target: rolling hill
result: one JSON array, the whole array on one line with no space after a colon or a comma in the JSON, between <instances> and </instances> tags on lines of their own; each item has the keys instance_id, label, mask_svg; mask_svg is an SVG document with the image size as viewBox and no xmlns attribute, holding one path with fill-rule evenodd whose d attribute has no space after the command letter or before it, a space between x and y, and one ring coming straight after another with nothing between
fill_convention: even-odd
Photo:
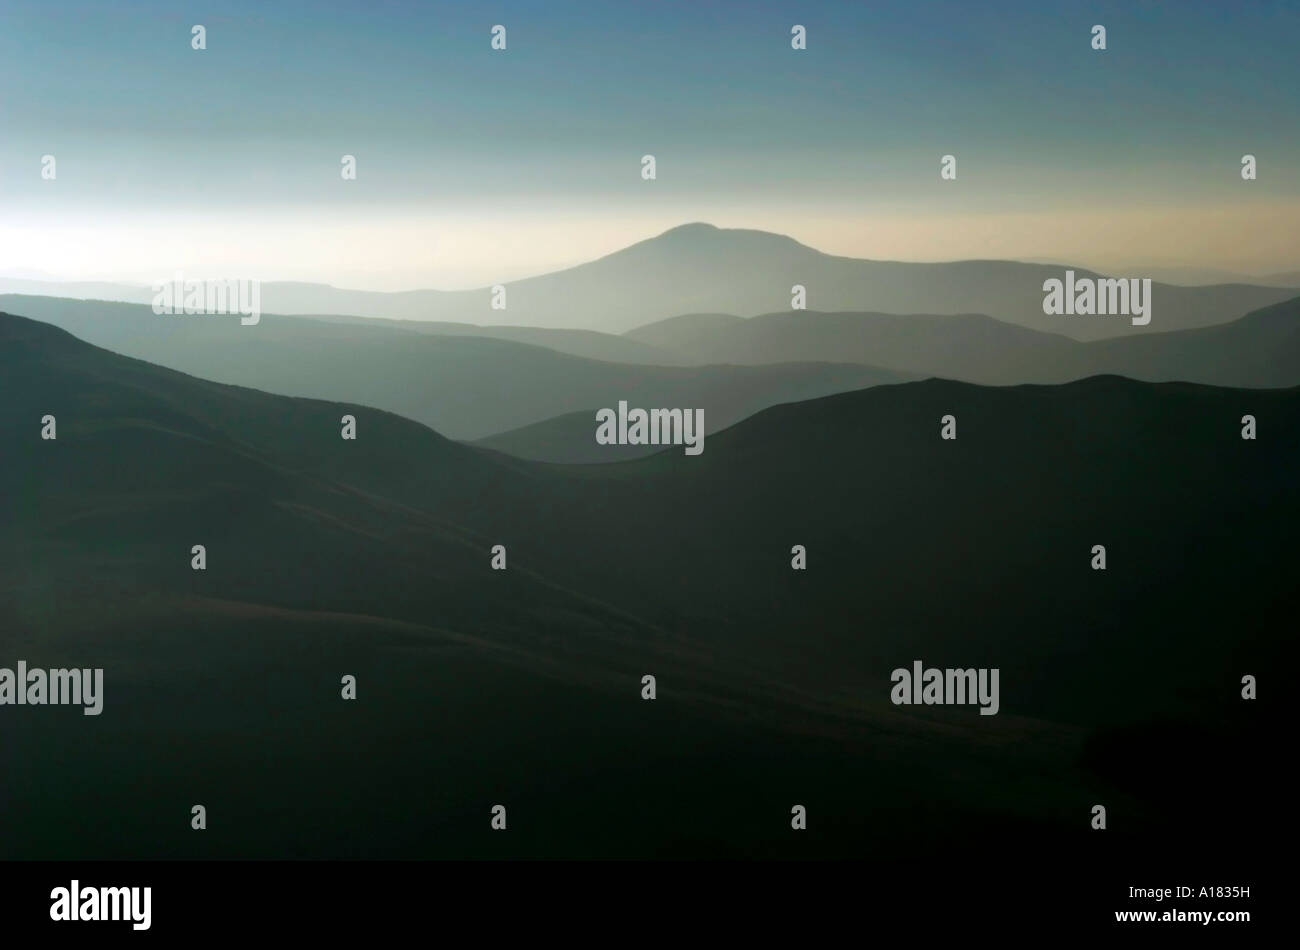
<instances>
[{"instance_id":1,"label":"rolling hill","mask_svg":"<svg viewBox=\"0 0 1300 950\"><path fill-rule=\"evenodd\" d=\"M614 406L623 398L633 405L704 408L708 431L716 431L769 405L905 379L910 375L863 366L784 362L764 367L627 365L583 358L505 339L410 332L399 328L334 322L266 314L256 326L242 326L235 316L159 316L146 306L42 297L0 297L0 307L56 325L95 345L210 380L295 396L337 399L391 411L433 427L453 439L478 439L574 412Z\"/></svg>"},{"instance_id":2,"label":"rolling hill","mask_svg":"<svg viewBox=\"0 0 1300 950\"><path fill-rule=\"evenodd\" d=\"M1279 388L1300 385L1300 297L1252 313L1232 323L1180 332L1082 343L1003 324L980 315L941 316L795 312L744 319L719 315L683 316L658 322L631 334L663 348L677 347L682 360L759 365L776 358L866 360L904 375L933 376L990 385L1068 382L1098 375L1118 375L1149 382L1185 381L1243 388ZM588 463L644 457L660 451L656 446L601 446L595 443L592 412L567 414L479 440L478 444L526 459L554 462Z\"/></svg>"},{"instance_id":3,"label":"rolling hill","mask_svg":"<svg viewBox=\"0 0 1300 950\"><path fill-rule=\"evenodd\" d=\"M1087 343L1004 324L978 314L947 316L915 314L784 312L746 319L686 315L657 322L631 332L629 337L701 362L760 365L777 359L863 361L892 370L995 385L1065 382L1090 376L1110 374L1156 382L1180 380L1245 387L1282 387L1300 384L1300 296L1250 313L1233 322L1186 331L1146 334Z\"/></svg>"},{"instance_id":4,"label":"rolling hill","mask_svg":"<svg viewBox=\"0 0 1300 950\"><path fill-rule=\"evenodd\" d=\"M1108 804L1121 841L1176 842L1196 815L1201 850L1262 833L1276 770L1263 752L1282 739L1282 716L1238 697L1241 673L1285 669L1295 654L1281 621L1296 610L1300 390L1242 390L1097 377L1058 387L987 388L939 380L889 385L771 408L713 437L699 458L670 452L620 464L561 467L527 463L457 444L399 416L340 403L282 397L196 379L94 348L49 325L0 314L0 648L8 660L105 669L105 713L93 720L62 708L5 709L0 734L7 755L5 856L845 856L908 846L953 855L995 845L1023 857L1034 844L1073 849L1097 800ZM889 672L918 658L934 665L1001 669L1001 713L981 718L969 707L893 707ZM485 815L491 801L509 802L513 834L491 838ZM789 803L805 802L819 821L806 837L789 835ZM209 806L213 831L194 836L187 811L196 800ZM1222 764L1243 755L1256 765L1257 785ZM509 570L490 570L489 547L508 546ZM339 438L341 414L357 414L358 440ZM358 676L358 701L338 698L344 673ZM1259 440L1238 437L1243 413L1258 417ZM940 415L957 416L957 441L939 439ZM790 570L791 545L807 546L808 570ZM1108 570L1089 569L1095 543L1108 546ZM639 698L646 672L659 678L656 702ZM207 544L207 570L189 568L194 543ZM39 438L44 414L58 417L57 440Z\"/></svg>"}]
</instances>

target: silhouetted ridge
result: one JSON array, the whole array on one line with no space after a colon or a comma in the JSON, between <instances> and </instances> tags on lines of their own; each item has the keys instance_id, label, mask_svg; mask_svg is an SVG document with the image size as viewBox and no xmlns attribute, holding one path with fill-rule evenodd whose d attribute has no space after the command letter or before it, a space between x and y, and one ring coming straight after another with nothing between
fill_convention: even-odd
<instances>
[{"instance_id":1,"label":"silhouetted ridge","mask_svg":"<svg viewBox=\"0 0 1300 950\"><path fill-rule=\"evenodd\" d=\"M80 340L67 331L51 324L0 311L0 342L9 345L27 344L33 346L53 348L64 347L68 348L89 347L90 345Z\"/></svg>"},{"instance_id":2,"label":"silhouetted ridge","mask_svg":"<svg viewBox=\"0 0 1300 950\"><path fill-rule=\"evenodd\" d=\"M97 346L214 381L287 395L372 406L405 416L458 440L485 438L570 413L617 405L621 398L648 405L705 407L714 426L729 424L769 405L911 377L911 373L877 369L867 364L827 365L827 361L784 362L768 366L631 365L572 355L529 342L487 336L424 334L392 326L326 321L267 313L256 326L244 326L232 315L175 316L154 314L149 306L29 297L0 297L0 307L56 324ZM613 337L617 343L636 348L643 345Z\"/></svg>"}]
</instances>

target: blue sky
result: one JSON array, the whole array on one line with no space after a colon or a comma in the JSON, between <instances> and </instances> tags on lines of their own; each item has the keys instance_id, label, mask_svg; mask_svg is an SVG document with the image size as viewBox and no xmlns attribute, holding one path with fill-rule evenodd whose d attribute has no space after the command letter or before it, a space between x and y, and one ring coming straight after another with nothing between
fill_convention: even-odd
<instances>
[{"instance_id":1,"label":"blue sky","mask_svg":"<svg viewBox=\"0 0 1300 950\"><path fill-rule=\"evenodd\" d=\"M0 22L0 222L0 251L26 268L69 276L128 277L206 260L276 276L373 286L466 285L574 262L690 219L777 230L833 252L912 259L988 256L1076 257L1234 267L1261 272L1294 268L1300 179L1300 3L839 3L819 2L183 3L70 3L5 0ZM1238 161L1247 151L1259 157L1260 180L1243 184ZM939 182L939 156L958 156L958 181ZM344 184L337 171L343 153L357 156L358 179ZM1222 242L1185 234L1194 219L1212 223ZM658 180L641 181L639 158L649 152L658 160ZM1093 23L1107 26L1107 51L1089 47ZM40 156L56 156L58 180L40 179ZM491 51L489 29L507 27L508 50ZM190 49L190 26L207 27L207 50ZM808 50L789 48L794 23L807 27ZM1131 245L1108 233L1151 223Z\"/></svg>"}]
</instances>

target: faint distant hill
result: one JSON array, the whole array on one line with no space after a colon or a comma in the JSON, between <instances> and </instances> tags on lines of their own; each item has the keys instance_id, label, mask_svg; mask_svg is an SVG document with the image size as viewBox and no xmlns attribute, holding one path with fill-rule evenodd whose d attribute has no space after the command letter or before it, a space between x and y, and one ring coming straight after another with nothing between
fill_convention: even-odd
<instances>
[{"instance_id":1,"label":"faint distant hill","mask_svg":"<svg viewBox=\"0 0 1300 950\"><path fill-rule=\"evenodd\" d=\"M351 291L318 284L272 282L261 285L264 312L291 314L333 314L478 324L505 322L518 326L585 329L617 334L673 314L715 312L752 316L788 307L793 284L806 286L808 307L820 310L948 314L978 312L1010 323L1085 340L1189 328L1225 322L1295 294L1296 290L1235 284L1188 287L1153 284L1154 314L1150 326L1137 328L1121 317L1070 318L1046 316L1042 310L1044 280L1063 277L1064 267L1003 261L920 263L864 260L825 254L785 236L757 230L727 229L695 223L680 226L580 266L507 283L507 311L493 311L489 289L454 291L419 290L395 293ZM1096 277L1094 271L1075 267L1077 278Z\"/></svg>"},{"instance_id":2,"label":"faint distant hill","mask_svg":"<svg viewBox=\"0 0 1300 950\"><path fill-rule=\"evenodd\" d=\"M1291 288L1300 288L1300 271L1291 271L1257 275L1206 268L1149 268L1147 275L1154 280L1187 286L1201 286L1213 284L1245 284L1268 287Z\"/></svg>"},{"instance_id":3,"label":"faint distant hill","mask_svg":"<svg viewBox=\"0 0 1300 950\"><path fill-rule=\"evenodd\" d=\"M700 313L674 316L632 329L623 334L625 338L653 346L662 351L676 353L681 359L689 355L693 361L700 358L699 353L710 350L715 340L725 339L734 332L743 332L740 326L752 323L756 318L747 319L733 314L721 313Z\"/></svg>"},{"instance_id":4,"label":"faint distant hill","mask_svg":"<svg viewBox=\"0 0 1300 950\"><path fill-rule=\"evenodd\" d=\"M717 315L682 316L633 330L628 336L706 363L761 365L781 354L788 359L824 359L833 352L844 361L872 361L881 366L945 378L1000 382L1062 381L1071 378L1070 368L1061 365L1079 344L1066 337L1023 328L970 312L956 315L825 312L808 310L771 313L746 319L721 318ZM1033 372L1030 378L1020 378L1026 366Z\"/></svg>"},{"instance_id":5,"label":"faint distant hill","mask_svg":"<svg viewBox=\"0 0 1300 950\"><path fill-rule=\"evenodd\" d=\"M1101 341L1080 345L1081 374L1114 373L1141 380L1158 381L1187 380L1224 386L1247 387L1289 387L1300 385L1300 296L1259 310L1227 324L1174 333Z\"/></svg>"},{"instance_id":6,"label":"faint distant hill","mask_svg":"<svg viewBox=\"0 0 1300 950\"><path fill-rule=\"evenodd\" d=\"M1300 296L1259 310L1226 324L1178 332L1143 334L1089 343L1009 325L975 313L950 316L865 313L784 312L743 319L712 314L671 318L630 332L629 338L676 351L683 360L758 365L777 359L865 361L892 370L998 385L1032 382L1058 383L1100 374L1115 374L1148 381L1180 380L1246 387L1280 387L1300 384L1300 300Z\"/></svg>"},{"instance_id":7,"label":"faint distant hill","mask_svg":"<svg viewBox=\"0 0 1300 950\"><path fill-rule=\"evenodd\" d=\"M531 460L583 463L651 455L654 446L599 447L594 440L594 411L626 399L632 408L704 408L709 435L769 406L930 375L991 385L1064 382L1105 373L1152 381L1180 380L1244 387L1281 387L1300 384L1300 297L1275 305L1228 324L1174 333L1150 334L1088 343L1014 326L977 314L942 315L785 312L745 319L723 314L685 315L640 328L624 338L582 331L487 328L495 336L469 336L470 327L408 329L406 324L357 318L311 318L264 315L260 326L244 327L233 317L155 315L145 306L7 295L0 306L62 327L91 343L205 378L296 396L339 399L393 411L460 438ZM506 338L531 336L540 341L602 355L604 359L587 359ZM654 365L625 362L639 356L655 359Z\"/></svg>"},{"instance_id":8,"label":"faint distant hill","mask_svg":"<svg viewBox=\"0 0 1300 950\"><path fill-rule=\"evenodd\" d=\"M1267 286L1300 287L1300 271L1290 271L1282 273L1271 274L1259 279L1257 282Z\"/></svg>"},{"instance_id":9,"label":"faint distant hill","mask_svg":"<svg viewBox=\"0 0 1300 950\"><path fill-rule=\"evenodd\" d=\"M916 377L934 376L993 385L1060 383L1108 373L1151 382L1184 381L1245 388L1282 388L1300 385L1300 297L1252 313L1232 323L1192 330L1083 343L1004 324L980 315L939 316L794 312L745 319L716 314L682 316L652 324L628 335L667 350L675 346L682 361L761 365L773 359L824 360L869 360L875 365ZM643 457L664 450L658 446L600 446L594 440L593 412L567 414L483 439L478 444L526 459L583 464Z\"/></svg>"},{"instance_id":10,"label":"faint distant hill","mask_svg":"<svg viewBox=\"0 0 1300 950\"><path fill-rule=\"evenodd\" d=\"M1220 284L1244 284L1267 287L1300 288L1300 271L1259 275L1218 268L1191 266L1145 266L1136 268L1133 273L1116 271L1104 268L1088 268L1107 276L1115 277L1132 276L1137 273L1163 283L1185 286L1200 286ZM1048 264L1061 270L1066 266L1055 260L1026 259L1026 262Z\"/></svg>"},{"instance_id":11,"label":"faint distant hill","mask_svg":"<svg viewBox=\"0 0 1300 950\"><path fill-rule=\"evenodd\" d=\"M87 299L146 304L151 303L154 295L149 287L122 283L81 281L64 281L45 279L0 277L0 294L48 296L76 299Z\"/></svg>"},{"instance_id":12,"label":"faint distant hill","mask_svg":"<svg viewBox=\"0 0 1300 950\"><path fill-rule=\"evenodd\" d=\"M147 306L43 297L0 296L0 308L53 324L97 346L206 379L287 395L328 399L392 411L435 428L454 439L478 439L570 413L616 406L621 399L645 408L704 408L707 431L715 431L772 404L913 378L910 374L857 365L786 361L767 366L695 366L638 365L583 358L507 339L416 332L391 326L264 314L257 326L242 326L236 316L158 316ZM616 348L593 333L595 350ZM623 344L626 351L640 346L634 341Z\"/></svg>"},{"instance_id":13,"label":"faint distant hill","mask_svg":"<svg viewBox=\"0 0 1300 950\"><path fill-rule=\"evenodd\" d=\"M669 365L680 362L676 354L617 335L585 330L518 326L356 316L334 313L301 312L291 309L280 312L310 317L323 322L369 326L387 326L391 328L434 335L487 337L543 346L563 353L608 361ZM40 297L151 305L153 292L146 288L122 284L0 278L0 295L17 298Z\"/></svg>"},{"instance_id":14,"label":"faint distant hill","mask_svg":"<svg viewBox=\"0 0 1300 950\"><path fill-rule=\"evenodd\" d=\"M325 322L367 326L384 326L405 331L442 336L470 336L504 340L544 347L561 353L609 362L654 365L674 365L694 363L675 352L624 336L593 331L504 325L456 323L415 320L392 320L380 318L309 314L312 319Z\"/></svg>"}]
</instances>

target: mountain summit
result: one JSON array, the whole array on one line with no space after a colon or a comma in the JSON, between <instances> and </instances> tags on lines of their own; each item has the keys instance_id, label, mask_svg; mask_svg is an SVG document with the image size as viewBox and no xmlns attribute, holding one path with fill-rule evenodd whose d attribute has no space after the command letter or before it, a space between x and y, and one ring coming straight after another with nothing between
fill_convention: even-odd
<instances>
[{"instance_id":1,"label":"mountain summit","mask_svg":"<svg viewBox=\"0 0 1300 950\"><path fill-rule=\"evenodd\" d=\"M493 309L502 299L489 288L451 292L424 290L390 293L344 290L321 285L275 282L262 284L262 313L335 314L415 320L594 330L617 334L680 314L710 312L748 317L791 309L794 286L805 287L808 310L950 315L980 312L1001 321L1084 340L1185 329L1222 323L1296 295L1294 289L1234 284L1189 287L1152 283L1153 313L1151 324L1137 329L1120 317L1051 316L1043 312L1044 282L1072 270L1077 281L1101 276L1084 268L1002 261L923 263L866 260L828 255L784 235L760 230L727 229L692 221L579 266L505 284L504 309ZM58 294L57 285L26 286L7 280L0 288ZM126 302L146 303L151 299L147 288L124 288ZM1141 274L1110 275L1140 279Z\"/></svg>"}]
</instances>

